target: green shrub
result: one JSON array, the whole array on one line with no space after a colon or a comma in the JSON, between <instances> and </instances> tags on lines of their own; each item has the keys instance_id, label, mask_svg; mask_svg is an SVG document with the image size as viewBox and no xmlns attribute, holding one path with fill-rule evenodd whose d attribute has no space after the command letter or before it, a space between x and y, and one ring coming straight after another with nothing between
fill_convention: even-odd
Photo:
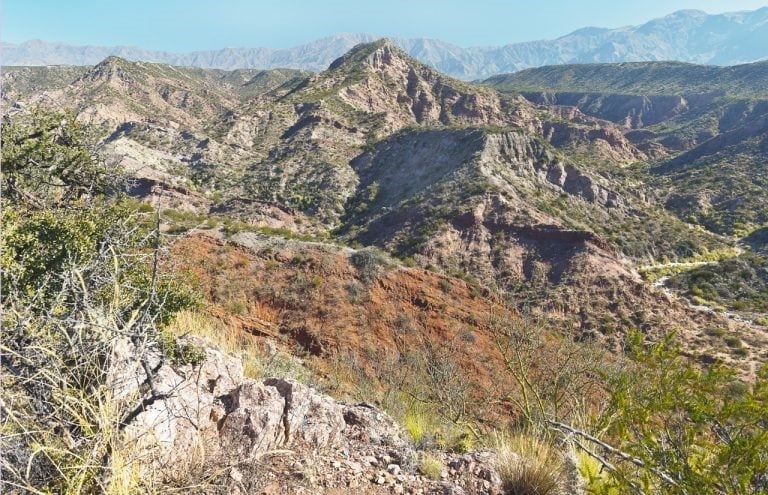
<instances>
[{"instance_id":1,"label":"green shrub","mask_svg":"<svg viewBox=\"0 0 768 495\"><path fill-rule=\"evenodd\" d=\"M520 495L554 495L559 493L566 478L566 473L563 461L550 445L532 433L519 432L514 434L508 434L498 433L494 436L493 445L497 453L496 464L496 469L500 476L505 493Z\"/></svg>"},{"instance_id":2,"label":"green shrub","mask_svg":"<svg viewBox=\"0 0 768 495\"><path fill-rule=\"evenodd\" d=\"M444 466L442 461L436 457L428 454L423 454L420 460L419 467L419 472L426 477L433 480L440 480Z\"/></svg>"},{"instance_id":3,"label":"green shrub","mask_svg":"<svg viewBox=\"0 0 768 495\"><path fill-rule=\"evenodd\" d=\"M2 260L2 327L0 346L4 368L14 372L3 376L3 400L13 404L13 414L0 414L0 465L3 482L23 493L103 493L120 488L111 479L134 487L137 476L111 473L115 467L135 474L134 465L112 449L118 445L121 425L130 404L115 401L109 381L111 361L117 342L131 343L135 358L141 361L158 346L175 362L194 362L200 359L199 352L164 336L162 329L180 309L194 306L197 296L186 280L164 269L160 255L160 231L151 229L146 214L131 201L122 201L111 187L106 167L93 155L76 123L70 118L33 116L32 121L3 126L2 183L9 193L3 211ZM116 465L103 461L115 458Z\"/></svg>"},{"instance_id":4,"label":"green shrub","mask_svg":"<svg viewBox=\"0 0 768 495\"><path fill-rule=\"evenodd\" d=\"M613 476L624 494L639 485L646 493L685 494L764 493L768 488L768 432L764 427L768 422L768 366L762 366L753 383L740 382L735 371L719 364L703 368L683 357L670 339L653 344L645 343L641 334L632 334L627 347L635 363L607 382L610 400L600 427L625 457L612 457L616 467ZM637 462L627 462L626 458L633 458Z\"/></svg>"},{"instance_id":5,"label":"green shrub","mask_svg":"<svg viewBox=\"0 0 768 495\"><path fill-rule=\"evenodd\" d=\"M373 282L392 264L385 254L375 247L368 247L355 252L350 256L350 260L358 272L358 276L364 283L369 284Z\"/></svg>"}]
</instances>

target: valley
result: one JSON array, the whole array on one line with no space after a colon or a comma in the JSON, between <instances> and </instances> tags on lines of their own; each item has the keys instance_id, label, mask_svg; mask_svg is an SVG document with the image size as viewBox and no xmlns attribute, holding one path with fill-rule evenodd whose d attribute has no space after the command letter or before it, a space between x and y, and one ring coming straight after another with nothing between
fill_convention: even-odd
<instances>
[{"instance_id":1,"label":"valley","mask_svg":"<svg viewBox=\"0 0 768 495\"><path fill-rule=\"evenodd\" d=\"M182 277L198 298L163 330L183 339L192 334L238 355L249 379L279 376L306 382L343 401L374 403L407 427L421 429L411 440L427 449L465 451L495 428L512 428L545 416L554 421L597 415L609 395L605 385L633 373L632 342L640 338L644 350L671 343L693 370L728 369L745 384L759 382L768 359L768 199L768 92L765 62L727 67L660 62L547 66L470 83L447 76L412 58L393 41L385 39L357 45L319 73L296 69L203 69L133 61L111 56L93 66L4 67L1 107L7 123L37 123L50 111L63 111L86 129L94 153L109 169L128 175L126 207L153 225L154 268ZM222 425L240 413L229 403Z\"/></svg>"}]
</instances>

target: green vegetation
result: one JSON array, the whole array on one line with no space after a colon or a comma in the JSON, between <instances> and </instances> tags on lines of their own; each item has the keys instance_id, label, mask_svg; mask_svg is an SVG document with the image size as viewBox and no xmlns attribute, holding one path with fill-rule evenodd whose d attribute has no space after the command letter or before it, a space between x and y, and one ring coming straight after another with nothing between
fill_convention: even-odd
<instances>
[{"instance_id":1,"label":"green vegetation","mask_svg":"<svg viewBox=\"0 0 768 495\"><path fill-rule=\"evenodd\" d=\"M129 345L144 364L150 353L181 363L200 359L198 351L164 336L163 330L177 311L196 305L197 296L184 281L165 272L158 262L159 234L146 215L116 196L120 175L107 169L90 151L84 130L70 115L36 113L27 121L3 124L2 183L8 195L3 211L2 266L2 334L0 341L3 371L3 402L14 406L4 409L0 424L2 481L14 490L37 493L105 493L112 469L126 469L117 476L130 485L135 481L131 464L116 451L114 464L108 461L120 442L120 424L130 404L116 401L107 371L116 348Z\"/></svg>"},{"instance_id":2,"label":"green vegetation","mask_svg":"<svg viewBox=\"0 0 768 495\"><path fill-rule=\"evenodd\" d=\"M660 190L671 188L676 191L666 202L667 208L688 222L698 224L713 232L726 235L740 237L768 222L768 204L765 200L765 192L768 188L768 171L765 166L768 155L763 141L757 137L743 140L732 146L724 146L715 153L688 157L684 160L672 160L652 169L649 183Z\"/></svg>"},{"instance_id":3,"label":"green vegetation","mask_svg":"<svg viewBox=\"0 0 768 495\"><path fill-rule=\"evenodd\" d=\"M614 64L587 64L550 66L524 70L513 74L497 75L483 82L503 92L548 91L567 91L591 93L634 95L673 95L721 92L734 96L768 97L768 63L763 62L724 68L675 62L637 62Z\"/></svg>"},{"instance_id":4,"label":"green vegetation","mask_svg":"<svg viewBox=\"0 0 768 495\"><path fill-rule=\"evenodd\" d=\"M737 257L727 259L718 263L699 267L679 273L669 279L667 285L689 297L696 297L735 310L751 311L764 313L768 312L768 258L748 252Z\"/></svg>"},{"instance_id":5,"label":"green vegetation","mask_svg":"<svg viewBox=\"0 0 768 495\"><path fill-rule=\"evenodd\" d=\"M428 454L424 454L421 459L419 465L419 470L424 476L433 480L439 480L444 467L441 460Z\"/></svg>"},{"instance_id":6,"label":"green vegetation","mask_svg":"<svg viewBox=\"0 0 768 495\"><path fill-rule=\"evenodd\" d=\"M654 344L645 344L639 334L630 338L629 347L633 361L627 368L607 382L610 398L598 427L613 446L627 455L621 456L587 439L599 451L605 452L604 456L592 456L604 460L615 458L612 471L613 482L622 490L669 494L697 493L701 494L762 493L767 489L765 474L768 469L768 434L764 426L768 420L768 367L763 366L754 383L745 383L737 379L733 371L717 364L703 369L683 358L669 340Z\"/></svg>"},{"instance_id":7,"label":"green vegetation","mask_svg":"<svg viewBox=\"0 0 768 495\"><path fill-rule=\"evenodd\" d=\"M359 279L365 284L369 285L376 281L387 269L392 267L393 263L385 253L374 247L369 247L357 251L350 255L350 261L357 270Z\"/></svg>"},{"instance_id":8,"label":"green vegetation","mask_svg":"<svg viewBox=\"0 0 768 495\"><path fill-rule=\"evenodd\" d=\"M263 200L295 219L338 228L338 235L355 243L388 247L412 267L418 263L468 283L470 305L493 298L487 321L466 308L448 326L431 320L466 295L463 283L411 270L412 281L400 284L396 306L376 307L396 274L378 282L396 263L378 247L347 250L354 272L344 268L339 249L318 260L301 242L263 242L270 259L232 258L235 280L222 278L208 293L215 310L243 326L261 309L277 343L294 343L308 353L305 361L280 350L265 351L247 331L198 309L194 283L168 265L161 253L166 241L198 228L219 228L228 236L245 231L303 241L330 241L280 228L256 227L230 216L153 209L121 197L125 177L104 165L94 151L90 134L69 114L35 113L3 126L2 187L6 200L2 214L3 401L13 405L0 418L1 475L14 490L42 493L95 493L138 485L139 472L120 442L122 423L134 397L116 399L106 379L114 349L127 345L146 366L148 357L175 365L200 363L201 350L179 338L192 328L227 351L241 354L248 377L278 376L313 382L312 365L343 390L347 372L355 398L375 401L401 422L417 448L465 452L481 446L495 447L505 492L555 494L565 481L563 451L576 450L579 469L592 494L755 494L768 492L768 368L759 369L751 382L720 363L695 364L668 340L659 341L658 315L666 306L630 307L653 296L628 277L614 248L634 262L662 263L642 269L647 279L672 275L668 284L699 303L768 314L768 262L762 249L767 216L764 124L765 62L746 69L655 63L544 68L491 80L505 91L569 90L659 96L653 103L677 105L675 94L713 92L695 115L676 114L643 130L650 161L619 168L612 158L594 157L605 138L556 148L547 140L501 124L464 128L446 105L438 127L411 125L388 137L380 134L404 122L356 109L338 91L369 76L391 88L399 82L369 72L361 63L381 42L355 49L316 79L299 81L297 72L203 71L109 59L89 73L93 78L113 70L128 82L155 83L174 111L183 108L189 121L171 129L133 123L118 134L146 146L195 158L159 167L223 197ZM82 105L119 101L140 115L152 115L159 100L126 97L113 87L101 85L85 95ZM341 346L324 346L328 308L350 302L356 307L338 325L360 325L362 337L344 335ZM714 326L704 336L735 357L756 356L754 342L744 335ZM586 136L596 126L587 120L576 122L539 108L530 122ZM64 86L47 72L24 72L22 92ZM623 344L618 330L641 326L648 338L633 333L620 353L609 355L583 339ZM329 371L324 359L348 343L365 348ZM427 478L441 479L442 459L423 453L418 468ZM737 255L730 240L712 234L747 235L756 252ZM258 277L259 265L279 283L251 287L242 280ZM226 270L227 256L200 262L208 275ZM494 311L505 297L488 289L497 283L510 297L500 317ZM576 163L585 174L565 177L557 167ZM487 142L510 138L510 149L489 149ZM413 320L404 309L423 308L424 321ZM230 102L256 97L239 114ZM231 156L236 165L212 163L217 155ZM419 276L437 283L422 295ZM679 156L652 153L662 143ZM442 105L453 97L433 88ZM429 69L414 63L409 76ZM732 132L718 148L717 134ZM452 81L453 93L470 86ZM225 241L219 254L236 251ZM436 88L449 79L433 76ZM149 379L147 395L158 398ZM708 265L675 266L674 261Z\"/></svg>"}]
</instances>

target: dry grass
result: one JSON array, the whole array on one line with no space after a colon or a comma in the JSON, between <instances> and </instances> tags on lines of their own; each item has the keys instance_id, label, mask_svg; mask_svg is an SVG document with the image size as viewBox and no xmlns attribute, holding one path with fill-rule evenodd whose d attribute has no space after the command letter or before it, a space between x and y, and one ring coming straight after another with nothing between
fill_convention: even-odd
<instances>
[{"instance_id":1,"label":"dry grass","mask_svg":"<svg viewBox=\"0 0 768 495\"><path fill-rule=\"evenodd\" d=\"M505 434L499 433L494 436L493 445L497 452L497 459L496 468L502 480L503 488L506 494L523 495L554 495L559 494L566 479L566 471L564 462L551 445L528 432L518 432L511 434Z\"/></svg>"},{"instance_id":2,"label":"dry grass","mask_svg":"<svg viewBox=\"0 0 768 495\"><path fill-rule=\"evenodd\" d=\"M237 327L228 324L223 320L200 311L185 310L178 313L167 329L171 333L176 336L193 335L204 338L215 348L242 359L245 377L256 379L277 376L284 378L292 378L300 382L305 383L311 379L311 372L306 368L301 360L276 349L264 349L258 342L256 338Z\"/></svg>"},{"instance_id":3,"label":"dry grass","mask_svg":"<svg viewBox=\"0 0 768 495\"><path fill-rule=\"evenodd\" d=\"M424 454L420 460L419 469L422 475L430 479L435 480L440 479L444 467L441 460L429 454Z\"/></svg>"}]
</instances>

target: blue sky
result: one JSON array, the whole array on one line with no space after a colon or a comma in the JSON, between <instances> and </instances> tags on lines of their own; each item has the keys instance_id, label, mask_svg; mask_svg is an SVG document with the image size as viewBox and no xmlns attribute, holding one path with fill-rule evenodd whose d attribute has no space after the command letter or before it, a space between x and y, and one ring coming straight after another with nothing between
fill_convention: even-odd
<instances>
[{"instance_id":1,"label":"blue sky","mask_svg":"<svg viewBox=\"0 0 768 495\"><path fill-rule=\"evenodd\" d=\"M366 32L387 36L437 38L463 46L501 45L514 42L553 38L585 26L616 27L640 23L682 9L699 9L711 13L753 9L768 5L768 0L633 0L629 1L605 0L461 0L279 0L269 1L227 0L2 0L2 41L17 42L35 38L78 44L111 45L133 45L155 50L184 51L236 47L289 47L339 32Z\"/></svg>"}]
</instances>

